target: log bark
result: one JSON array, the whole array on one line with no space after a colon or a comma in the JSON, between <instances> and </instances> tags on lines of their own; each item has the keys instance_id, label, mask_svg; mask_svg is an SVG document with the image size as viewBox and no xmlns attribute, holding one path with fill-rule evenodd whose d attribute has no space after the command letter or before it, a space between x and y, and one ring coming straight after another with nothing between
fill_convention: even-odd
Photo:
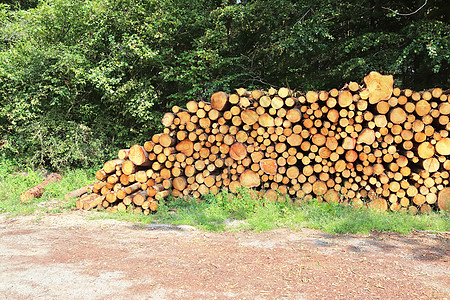
<instances>
[{"instance_id":1,"label":"log bark","mask_svg":"<svg viewBox=\"0 0 450 300\"><path fill-rule=\"evenodd\" d=\"M90 184L90 185L85 186L70 192L65 195L65 200L68 201L73 198L78 198L85 194L91 193L94 187L94 184Z\"/></svg>"},{"instance_id":2,"label":"log bark","mask_svg":"<svg viewBox=\"0 0 450 300\"><path fill-rule=\"evenodd\" d=\"M39 184L35 186L30 188L26 191L21 194L20 196L20 200L22 203L26 203L35 198L40 198L44 192L44 187L48 184L52 182L56 182L62 180L62 176L56 173L52 173L46 177L46 179Z\"/></svg>"}]
</instances>

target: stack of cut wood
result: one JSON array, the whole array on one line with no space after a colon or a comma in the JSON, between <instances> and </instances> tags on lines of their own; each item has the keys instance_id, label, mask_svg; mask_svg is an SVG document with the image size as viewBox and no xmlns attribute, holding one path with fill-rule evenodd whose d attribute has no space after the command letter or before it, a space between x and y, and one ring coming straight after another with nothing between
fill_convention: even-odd
<instances>
[{"instance_id":1,"label":"stack of cut wood","mask_svg":"<svg viewBox=\"0 0 450 300\"><path fill-rule=\"evenodd\" d=\"M185 108L173 107L171 112L164 115L162 123L165 127L163 133L155 135L143 145L138 145L119 151L118 159L106 162L96 175L99 181L94 184L93 193L78 200L77 207L85 209L100 207L109 209L142 211L146 214L157 209L158 201L170 195L198 197L224 189L234 192L241 186L255 188L271 200L280 200L286 194L299 201L316 197L323 201L371 207L377 210L407 211L414 213L449 208L450 142L449 132L450 101L449 92L438 88L422 92L393 88L393 77L371 72L364 80L365 86L352 81L340 90L295 92L287 88L248 91L242 88L230 95L223 92L213 93L210 102L188 102Z\"/></svg>"}]
</instances>

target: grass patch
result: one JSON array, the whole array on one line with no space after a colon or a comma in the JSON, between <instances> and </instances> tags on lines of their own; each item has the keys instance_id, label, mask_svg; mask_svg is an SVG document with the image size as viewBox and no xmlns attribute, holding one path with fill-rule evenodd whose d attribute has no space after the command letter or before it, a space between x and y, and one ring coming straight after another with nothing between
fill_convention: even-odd
<instances>
[{"instance_id":1,"label":"grass patch","mask_svg":"<svg viewBox=\"0 0 450 300\"><path fill-rule=\"evenodd\" d=\"M143 225L156 222L178 225L184 224L194 226L198 229L212 231L237 230L247 230L264 231L279 228L286 228L297 229L304 227L319 229L331 233L360 233L367 234L373 231L396 232L404 234L417 230L446 231L450 230L450 214L443 212L434 212L428 215L415 215L387 212L382 213L364 209L359 210L337 204L319 203L315 200L300 205L289 202L272 202L255 197L251 190L241 189L237 195L224 191L217 195L206 195L200 203L193 199L186 200L182 199L172 199L161 204L157 213L149 216L137 215L130 213L111 213L95 216L95 218L109 218L137 222ZM235 221L242 221L231 225Z\"/></svg>"},{"instance_id":2,"label":"grass patch","mask_svg":"<svg viewBox=\"0 0 450 300\"><path fill-rule=\"evenodd\" d=\"M61 174L63 179L58 182L48 184L45 189L44 194L40 198L31 200L30 202L25 204L20 202L20 194L28 189L42 182L44 178L44 172L41 170L33 170L30 168L18 168L11 160L2 159L0 162L0 213L6 213L11 216L32 214L37 211L48 212L61 212L75 207L75 200L67 202L64 198L65 194L71 191L94 182L94 170L70 170ZM48 201L53 203L47 205Z\"/></svg>"}]
</instances>

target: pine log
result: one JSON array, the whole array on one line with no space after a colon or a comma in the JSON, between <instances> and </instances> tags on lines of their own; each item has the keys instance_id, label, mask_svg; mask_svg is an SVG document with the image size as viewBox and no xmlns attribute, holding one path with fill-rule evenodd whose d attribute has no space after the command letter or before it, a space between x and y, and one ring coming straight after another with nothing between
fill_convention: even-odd
<instances>
[{"instance_id":1,"label":"pine log","mask_svg":"<svg viewBox=\"0 0 450 300\"><path fill-rule=\"evenodd\" d=\"M129 160L133 162L135 165L140 166L144 166L146 167L151 165L153 163L149 160L149 156L147 152L142 146L138 145L135 145L130 148L129 156Z\"/></svg>"},{"instance_id":2,"label":"pine log","mask_svg":"<svg viewBox=\"0 0 450 300\"><path fill-rule=\"evenodd\" d=\"M92 184L85 186L70 192L65 195L65 200L68 201L73 198L78 198L85 194L90 193L94 187L95 184Z\"/></svg>"},{"instance_id":3,"label":"pine log","mask_svg":"<svg viewBox=\"0 0 450 300\"><path fill-rule=\"evenodd\" d=\"M82 202L83 207L81 207L85 210L89 210L94 208L102 204L102 203L105 199L105 196L101 196L97 195L96 196L94 199L90 199Z\"/></svg>"},{"instance_id":4,"label":"pine log","mask_svg":"<svg viewBox=\"0 0 450 300\"><path fill-rule=\"evenodd\" d=\"M350 91L346 90L339 92L338 102L341 107L347 107L351 105L353 101L353 97Z\"/></svg>"},{"instance_id":5,"label":"pine log","mask_svg":"<svg viewBox=\"0 0 450 300\"><path fill-rule=\"evenodd\" d=\"M358 136L357 143L359 144L364 143L368 145L372 145L375 141L376 138L374 129L367 128L361 131L361 132Z\"/></svg>"},{"instance_id":6,"label":"pine log","mask_svg":"<svg viewBox=\"0 0 450 300\"><path fill-rule=\"evenodd\" d=\"M217 92L213 94L211 98L211 106L212 108L217 110L220 111L224 110L227 106L228 102L228 96L226 93L222 92Z\"/></svg>"},{"instance_id":7,"label":"pine log","mask_svg":"<svg viewBox=\"0 0 450 300\"><path fill-rule=\"evenodd\" d=\"M268 127L275 126L275 121L273 117L266 113L260 115L258 121L260 125L264 127Z\"/></svg>"},{"instance_id":8,"label":"pine log","mask_svg":"<svg viewBox=\"0 0 450 300\"><path fill-rule=\"evenodd\" d=\"M264 171L264 173L271 175L273 175L277 174L277 170L278 166L276 161L273 159L263 159L259 161L260 168Z\"/></svg>"},{"instance_id":9,"label":"pine log","mask_svg":"<svg viewBox=\"0 0 450 300\"><path fill-rule=\"evenodd\" d=\"M253 187L257 187L260 186L261 181L260 180L260 176L256 173L250 170L245 170L240 176L240 177L239 181L241 185L249 188Z\"/></svg>"},{"instance_id":10,"label":"pine log","mask_svg":"<svg viewBox=\"0 0 450 300\"><path fill-rule=\"evenodd\" d=\"M26 191L21 194L20 196L20 200L22 203L26 203L35 198L40 198L44 192L44 187L48 184L52 182L57 182L61 180L62 180L62 176L56 173L52 173L46 177L46 179L39 184L35 186L30 188Z\"/></svg>"},{"instance_id":11,"label":"pine log","mask_svg":"<svg viewBox=\"0 0 450 300\"><path fill-rule=\"evenodd\" d=\"M387 211L388 207L387 202L384 198L379 197L377 198L369 203L368 202L368 207L376 211L380 211L382 212Z\"/></svg>"},{"instance_id":12,"label":"pine log","mask_svg":"<svg viewBox=\"0 0 450 300\"><path fill-rule=\"evenodd\" d=\"M440 210L450 212L450 187L447 187L445 188L439 192L438 199L438 206Z\"/></svg>"},{"instance_id":13,"label":"pine log","mask_svg":"<svg viewBox=\"0 0 450 300\"><path fill-rule=\"evenodd\" d=\"M424 159L430 158L434 155L435 151L434 145L433 145L429 142L422 142L418 147L418 156Z\"/></svg>"},{"instance_id":14,"label":"pine log","mask_svg":"<svg viewBox=\"0 0 450 300\"><path fill-rule=\"evenodd\" d=\"M248 125L252 125L258 122L260 116L254 111L249 109L248 109L241 111L241 118L244 123Z\"/></svg>"},{"instance_id":15,"label":"pine log","mask_svg":"<svg viewBox=\"0 0 450 300\"><path fill-rule=\"evenodd\" d=\"M327 191L327 187L325 183L319 180L319 181L314 182L312 189L313 193L317 195L318 196L324 195Z\"/></svg>"},{"instance_id":16,"label":"pine log","mask_svg":"<svg viewBox=\"0 0 450 300\"><path fill-rule=\"evenodd\" d=\"M182 191L186 188L187 184L186 178L184 177L178 177L174 178L172 183L174 188L180 191Z\"/></svg>"},{"instance_id":17,"label":"pine log","mask_svg":"<svg viewBox=\"0 0 450 300\"><path fill-rule=\"evenodd\" d=\"M173 124L175 117L176 116L172 113L166 113L163 117L161 121L164 127L169 127Z\"/></svg>"},{"instance_id":18,"label":"pine log","mask_svg":"<svg viewBox=\"0 0 450 300\"><path fill-rule=\"evenodd\" d=\"M372 71L363 79L366 85L369 92L369 100L370 104L375 104L382 100L387 100L391 97L393 90L393 75L381 75L380 73Z\"/></svg>"},{"instance_id":19,"label":"pine log","mask_svg":"<svg viewBox=\"0 0 450 300\"><path fill-rule=\"evenodd\" d=\"M247 152L246 147L244 144L237 142L231 145L229 153L230 157L234 159L235 160L240 160L244 159L247 155Z\"/></svg>"},{"instance_id":20,"label":"pine log","mask_svg":"<svg viewBox=\"0 0 450 300\"><path fill-rule=\"evenodd\" d=\"M111 160L104 163L103 169L106 174L112 173L112 172L116 171L116 167L122 164L125 160L121 159L113 159L115 160ZM100 178L99 180L101 180Z\"/></svg>"},{"instance_id":21,"label":"pine log","mask_svg":"<svg viewBox=\"0 0 450 300\"><path fill-rule=\"evenodd\" d=\"M443 155L450 155L450 138L443 138L436 142L435 149L438 154Z\"/></svg>"},{"instance_id":22,"label":"pine log","mask_svg":"<svg viewBox=\"0 0 450 300\"><path fill-rule=\"evenodd\" d=\"M193 154L194 150L194 146L193 142L189 139L185 139L177 144L175 148L176 148L176 150L186 155L186 156L190 156Z\"/></svg>"}]
</instances>

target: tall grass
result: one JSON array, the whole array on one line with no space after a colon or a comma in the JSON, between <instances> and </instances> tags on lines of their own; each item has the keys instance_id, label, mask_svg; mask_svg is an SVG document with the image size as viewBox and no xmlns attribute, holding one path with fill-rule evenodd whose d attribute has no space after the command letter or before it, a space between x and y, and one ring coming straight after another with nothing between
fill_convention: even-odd
<instances>
[{"instance_id":1,"label":"tall grass","mask_svg":"<svg viewBox=\"0 0 450 300\"><path fill-rule=\"evenodd\" d=\"M46 212L59 212L74 207L75 201L65 201L64 195L71 191L94 182L94 169L86 170L73 170L67 171L61 174L63 179L58 182L48 184L45 189L42 197L32 200L26 204L20 202L20 194L28 189L42 182L45 177L45 170L35 170L22 166L19 168L12 160L2 159L0 162L0 213L7 213L12 216L32 214L38 210ZM44 202L52 201L52 205L45 205Z\"/></svg>"}]
</instances>

